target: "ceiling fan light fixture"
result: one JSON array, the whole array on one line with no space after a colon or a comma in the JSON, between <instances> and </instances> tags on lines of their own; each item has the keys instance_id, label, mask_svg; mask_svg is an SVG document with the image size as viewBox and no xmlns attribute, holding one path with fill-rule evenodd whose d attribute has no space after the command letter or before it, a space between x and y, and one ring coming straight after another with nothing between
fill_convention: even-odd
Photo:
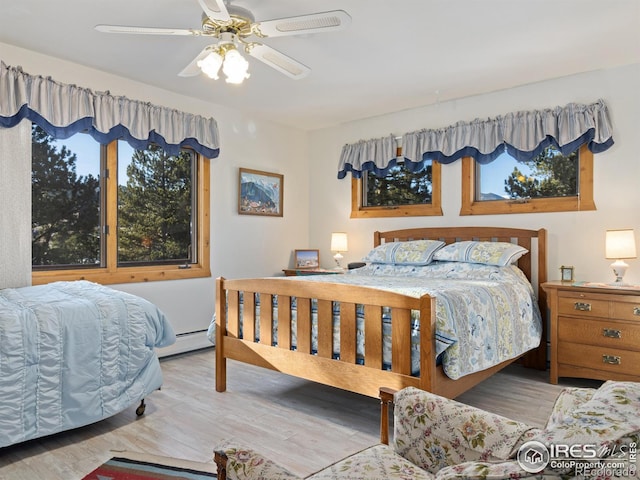
<instances>
[{"instance_id":1,"label":"ceiling fan light fixture","mask_svg":"<svg viewBox=\"0 0 640 480\"><path fill-rule=\"evenodd\" d=\"M202 71L206 75L210 78L217 80L219 77L218 72L223 63L223 58L218 52L212 51L204 58L198 61L197 65Z\"/></svg>"},{"instance_id":2,"label":"ceiling fan light fixture","mask_svg":"<svg viewBox=\"0 0 640 480\"><path fill-rule=\"evenodd\" d=\"M225 54L222 66L223 73L225 74L227 83L236 84L240 84L251 75L248 73L249 63L235 48L228 50Z\"/></svg>"},{"instance_id":3,"label":"ceiling fan light fixture","mask_svg":"<svg viewBox=\"0 0 640 480\"><path fill-rule=\"evenodd\" d=\"M256 22L253 13L246 8L231 4L232 0L197 0L202 10L201 29L144 27L111 25L96 25L95 29L101 32L153 35L176 35L217 38L219 42L205 46L189 64L177 74L181 77L192 77L203 73L211 79L218 80L220 68L225 75L227 83L240 84L250 76L248 72L249 64L237 48L245 47L243 52L293 79L302 79L310 73L310 68L285 54L263 43L249 40L251 36L263 38L318 33L343 30L351 23L351 18L344 10L335 10Z\"/></svg>"}]
</instances>

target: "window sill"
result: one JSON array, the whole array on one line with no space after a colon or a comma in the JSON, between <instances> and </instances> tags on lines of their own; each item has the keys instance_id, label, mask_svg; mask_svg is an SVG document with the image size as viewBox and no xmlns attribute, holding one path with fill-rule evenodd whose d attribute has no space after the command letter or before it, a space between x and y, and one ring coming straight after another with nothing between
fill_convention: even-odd
<instances>
[{"instance_id":1,"label":"window sill","mask_svg":"<svg viewBox=\"0 0 640 480\"><path fill-rule=\"evenodd\" d=\"M356 210L352 210L351 214L351 218L371 218L394 217L423 216L443 216L442 209L438 206L415 205L415 206L382 207L373 207L365 209Z\"/></svg>"},{"instance_id":2,"label":"window sill","mask_svg":"<svg viewBox=\"0 0 640 480\"><path fill-rule=\"evenodd\" d=\"M460 212L460 216L471 215L508 214L537 213L564 212L571 211L584 211L597 210L594 201L582 201L577 197L568 197L566 198L538 199L531 199L524 202L516 202L507 200L499 201L472 202L467 205L463 205Z\"/></svg>"},{"instance_id":3,"label":"window sill","mask_svg":"<svg viewBox=\"0 0 640 480\"><path fill-rule=\"evenodd\" d=\"M157 267L137 267L123 268L110 272L103 268L97 269L59 270L38 271L32 273L32 285L40 285L58 281L87 280L105 285L112 284L137 283L156 281L211 277L210 269L199 265L193 265L189 268L182 268L176 265L169 267L165 266Z\"/></svg>"}]
</instances>

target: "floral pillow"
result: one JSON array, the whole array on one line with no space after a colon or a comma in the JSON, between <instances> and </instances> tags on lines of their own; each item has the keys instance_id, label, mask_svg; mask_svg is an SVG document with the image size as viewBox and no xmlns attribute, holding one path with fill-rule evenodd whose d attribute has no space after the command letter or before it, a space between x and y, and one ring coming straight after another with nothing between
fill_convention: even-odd
<instances>
[{"instance_id":1,"label":"floral pillow","mask_svg":"<svg viewBox=\"0 0 640 480\"><path fill-rule=\"evenodd\" d=\"M395 242L388 242L376 247L367 254L362 260L368 263L403 265L428 265L433 259L434 253L446 243L436 240L413 240L415 241Z\"/></svg>"},{"instance_id":2,"label":"floral pillow","mask_svg":"<svg viewBox=\"0 0 640 480\"><path fill-rule=\"evenodd\" d=\"M505 266L515 263L519 258L528 252L528 250L516 244L505 242L462 241L447 245L435 252L433 259L439 261L462 262L483 264L490 265Z\"/></svg>"}]
</instances>

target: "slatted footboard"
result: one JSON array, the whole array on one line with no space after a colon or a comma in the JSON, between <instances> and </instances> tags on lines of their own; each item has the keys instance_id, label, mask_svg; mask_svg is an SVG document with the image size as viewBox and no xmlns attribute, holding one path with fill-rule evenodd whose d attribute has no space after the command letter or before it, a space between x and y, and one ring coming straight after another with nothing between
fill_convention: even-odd
<instances>
[{"instance_id":1,"label":"slatted footboard","mask_svg":"<svg viewBox=\"0 0 640 480\"><path fill-rule=\"evenodd\" d=\"M435 387L435 304L429 295L416 298L366 287L304 281L291 278L274 278L229 280L220 277L217 282L216 333L216 391L226 391L226 360L231 359L267 368L376 398L382 385L397 389L412 386L432 391ZM420 318L420 368L417 377L411 374L411 310L419 311ZM391 369L383 369L383 307L390 308L391 324ZM357 305L362 305L365 352L363 365L357 361ZM317 302L317 349L312 351L312 299ZM273 311L270 307L272 296L277 296L277 342L272 346ZM340 335L334 339L333 330L333 305L337 301L340 311ZM257 309L255 303L255 293L259 294L261 308ZM259 340L256 342L256 325L259 325ZM295 350L292 344L294 332L296 340ZM335 358L334 352L339 349L339 358Z\"/></svg>"}]
</instances>

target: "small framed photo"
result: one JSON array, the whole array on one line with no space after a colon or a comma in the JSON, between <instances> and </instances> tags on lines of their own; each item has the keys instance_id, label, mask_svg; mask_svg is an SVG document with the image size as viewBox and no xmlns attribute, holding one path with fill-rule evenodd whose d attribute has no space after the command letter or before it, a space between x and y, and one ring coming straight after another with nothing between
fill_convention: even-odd
<instances>
[{"instance_id":1,"label":"small framed photo","mask_svg":"<svg viewBox=\"0 0 640 480\"><path fill-rule=\"evenodd\" d=\"M238 213L249 215L278 216L283 217L283 175L242 168L239 168L239 175L238 200Z\"/></svg>"},{"instance_id":2,"label":"small framed photo","mask_svg":"<svg viewBox=\"0 0 640 480\"><path fill-rule=\"evenodd\" d=\"M571 282L573 281L573 277L574 267L572 266L564 266L564 265L560 267L561 273L561 281L566 282Z\"/></svg>"},{"instance_id":3,"label":"small framed photo","mask_svg":"<svg viewBox=\"0 0 640 480\"><path fill-rule=\"evenodd\" d=\"M295 269L315 269L319 268L319 250L295 250Z\"/></svg>"}]
</instances>

